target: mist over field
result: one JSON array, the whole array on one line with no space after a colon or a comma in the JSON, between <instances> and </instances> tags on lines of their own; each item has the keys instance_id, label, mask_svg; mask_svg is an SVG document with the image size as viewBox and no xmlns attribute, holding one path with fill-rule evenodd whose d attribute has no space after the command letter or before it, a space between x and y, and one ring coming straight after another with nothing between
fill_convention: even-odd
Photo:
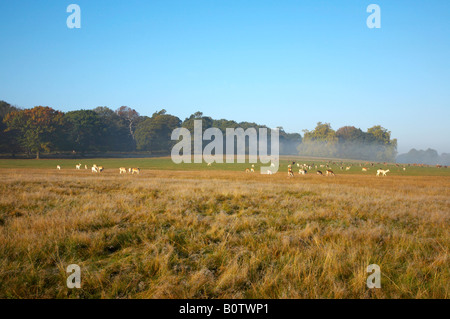
<instances>
[{"instance_id":1,"label":"mist over field","mask_svg":"<svg viewBox=\"0 0 450 319\"><path fill-rule=\"evenodd\" d=\"M409 153L401 154L397 157L397 163L421 163L429 165L446 165L446 166L450 165L450 154L444 153L439 155L437 151L432 149L420 150L413 149L408 152Z\"/></svg>"}]
</instances>

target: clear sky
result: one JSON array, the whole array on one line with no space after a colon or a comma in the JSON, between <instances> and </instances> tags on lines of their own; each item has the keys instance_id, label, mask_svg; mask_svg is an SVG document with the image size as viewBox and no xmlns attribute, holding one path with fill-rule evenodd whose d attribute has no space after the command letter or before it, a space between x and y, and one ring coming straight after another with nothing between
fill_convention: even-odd
<instances>
[{"instance_id":1,"label":"clear sky","mask_svg":"<svg viewBox=\"0 0 450 319\"><path fill-rule=\"evenodd\" d=\"M122 105L133 107L145 116L163 108L182 119L199 110L211 117L255 122L273 127L282 126L289 132L300 132L304 129L313 129L318 121L328 122L336 129L345 125L353 125L364 130L378 124L388 128L399 141L399 151L404 152L413 147L422 148L432 147L440 152L450 152L450 1L444 0L370 0L307 0L225 0L95 1L91 0L47 1L0 0L0 99L25 108L42 105L65 111L106 105L115 110ZM71 2L81 6L81 29L70 29L66 27L67 7ZM373 2L381 7L381 29L368 29L366 7Z\"/></svg>"}]
</instances>

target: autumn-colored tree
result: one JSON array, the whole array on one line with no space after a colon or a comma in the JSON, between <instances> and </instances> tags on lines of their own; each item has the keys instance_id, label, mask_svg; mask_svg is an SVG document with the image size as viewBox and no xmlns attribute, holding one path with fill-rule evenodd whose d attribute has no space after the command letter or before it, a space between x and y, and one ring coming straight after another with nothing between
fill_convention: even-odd
<instances>
[{"instance_id":1,"label":"autumn-colored tree","mask_svg":"<svg viewBox=\"0 0 450 319\"><path fill-rule=\"evenodd\" d=\"M382 144L389 144L390 142L390 140L391 132L379 125L377 125L372 127L367 130L367 133L373 135L375 140L379 143Z\"/></svg>"},{"instance_id":2,"label":"autumn-colored tree","mask_svg":"<svg viewBox=\"0 0 450 319\"><path fill-rule=\"evenodd\" d=\"M36 152L36 158L39 160L40 152L45 151L50 151L55 134L58 128L62 126L63 113L55 110L49 107L37 106L35 108L12 112L6 115L4 122L7 127L6 131L14 130L18 132L18 139L21 145L30 152Z\"/></svg>"}]
</instances>

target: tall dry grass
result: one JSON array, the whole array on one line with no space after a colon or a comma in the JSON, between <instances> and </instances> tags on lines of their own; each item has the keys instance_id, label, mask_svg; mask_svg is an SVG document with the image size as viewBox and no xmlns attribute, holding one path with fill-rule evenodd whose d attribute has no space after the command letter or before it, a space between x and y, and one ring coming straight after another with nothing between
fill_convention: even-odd
<instances>
[{"instance_id":1,"label":"tall dry grass","mask_svg":"<svg viewBox=\"0 0 450 319\"><path fill-rule=\"evenodd\" d=\"M448 298L450 278L449 265L450 177L410 177L338 176L334 178L307 176L288 179L284 173L271 176L233 172L199 172L145 171L139 176L111 174L95 175L85 172L45 170L4 170L0 171L2 178L0 185L0 297L5 298L340 298ZM82 269L82 289L66 288L66 266L77 263ZM382 289L368 289L366 267L375 263L381 267Z\"/></svg>"}]
</instances>

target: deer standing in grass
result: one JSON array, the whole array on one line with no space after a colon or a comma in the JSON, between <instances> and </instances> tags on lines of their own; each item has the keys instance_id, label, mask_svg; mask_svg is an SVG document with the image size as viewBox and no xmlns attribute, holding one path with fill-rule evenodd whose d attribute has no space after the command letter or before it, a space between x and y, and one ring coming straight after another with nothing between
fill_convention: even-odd
<instances>
[{"instance_id":1,"label":"deer standing in grass","mask_svg":"<svg viewBox=\"0 0 450 319\"><path fill-rule=\"evenodd\" d=\"M378 169L377 172L376 176L386 176L387 173L391 171L389 169L387 170Z\"/></svg>"},{"instance_id":2,"label":"deer standing in grass","mask_svg":"<svg viewBox=\"0 0 450 319\"><path fill-rule=\"evenodd\" d=\"M333 171L329 169L330 170L326 170L326 176L335 176L335 175Z\"/></svg>"}]
</instances>

